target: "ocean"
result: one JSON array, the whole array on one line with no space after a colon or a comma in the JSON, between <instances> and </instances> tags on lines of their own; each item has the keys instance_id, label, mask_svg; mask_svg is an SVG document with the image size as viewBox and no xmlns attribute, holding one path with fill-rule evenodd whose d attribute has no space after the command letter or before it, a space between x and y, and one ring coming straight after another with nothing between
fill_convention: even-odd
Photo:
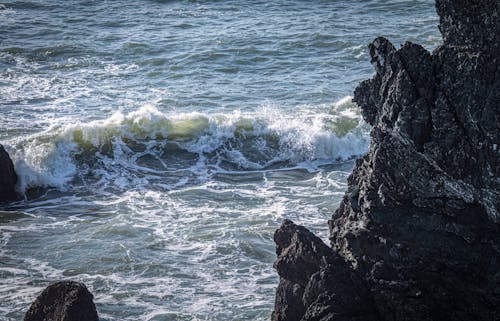
<instances>
[{"instance_id":1,"label":"ocean","mask_svg":"<svg viewBox=\"0 0 500 321\"><path fill-rule=\"evenodd\" d=\"M0 141L10 153L19 177L18 190L25 198L0 210L0 320L20 320L40 291L52 281L67 279L84 282L92 293L101 320L270 320L278 277L272 266L276 254L272 235L285 218L307 227L327 241L327 221L342 199L354 160L368 149L370 129L350 98L356 85L374 73L366 47L376 36L385 36L397 45L409 41L418 42L431 51L441 43L434 0L308 1L67 1L4 1L0 3Z\"/></svg>"}]
</instances>

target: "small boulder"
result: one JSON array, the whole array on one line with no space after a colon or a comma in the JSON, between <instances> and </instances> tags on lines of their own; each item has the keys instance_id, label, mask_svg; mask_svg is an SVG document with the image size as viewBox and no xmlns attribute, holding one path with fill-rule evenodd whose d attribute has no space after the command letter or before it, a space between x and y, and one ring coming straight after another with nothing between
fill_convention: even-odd
<instances>
[{"instance_id":1,"label":"small boulder","mask_svg":"<svg viewBox=\"0 0 500 321\"><path fill-rule=\"evenodd\" d=\"M93 300L93 295L89 292L84 284L71 281L61 281L49 285L37 298L31 305L24 318L24 321L98 321L98 315Z\"/></svg>"}]
</instances>

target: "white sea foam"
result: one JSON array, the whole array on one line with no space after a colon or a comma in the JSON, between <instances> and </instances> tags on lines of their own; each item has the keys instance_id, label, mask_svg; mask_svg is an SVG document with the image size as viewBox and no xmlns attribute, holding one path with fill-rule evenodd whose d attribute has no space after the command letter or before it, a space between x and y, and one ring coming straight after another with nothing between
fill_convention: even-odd
<instances>
[{"instance_id":1,"label":"white sea foam","mask_svg":"<svg viewBox=\"0 0 500 321\"><path fill-rule=\"evenodd\" d=\"M20 178L18 188L22 192L28 188L38 186L53 187L64 190L73 179L90 174L97 179L96 184L104 190L111 185L120 189L145 186L166 175L178 178L174 181L161 182L164 186L179 187L188 182L185 175L204 181L216 172L232 172L301 167L314 170L314 164L327 164L348 159L364 152L369 144L366 127L350 97L346 97L333 105L328 113L301 113L293 116L267 106L253 113L203 114L195 112L180 114L163 113L150 104L127 114L116 112L108 118L87 123L65 124L54 126L41 133L16 141L13 156ZM185 165L174 157L180 153L188 159Z\"/></svg>"}]
</instances>

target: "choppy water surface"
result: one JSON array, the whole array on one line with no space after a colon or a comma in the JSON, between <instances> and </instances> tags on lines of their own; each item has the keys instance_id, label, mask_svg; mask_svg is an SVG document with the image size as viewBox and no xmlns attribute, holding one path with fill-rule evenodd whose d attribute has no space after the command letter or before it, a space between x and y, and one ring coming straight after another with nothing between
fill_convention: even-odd
<instances>
[{"instance_id":1,"label":"choppy water surface","mask_svg":"<svg viewBox=\"0 0 500 321\"><path fill-rule=\"evenodd\" d=\"M349 97L357 83L372 74L365 45L379 34L389 37L396 45L410 39L432 49L440 42L433 1L370 1L40 1L32 2L10 1L0 3L0 141L10 151L20 176L19 189L28 198L0 212L0 320L20 320L29 304L50 281L65 279L82 280L93 291L101 320L269 320L278 278L271 265L275 257L272 233L286 217L306 226L327 239L327 220L341 200L353 158L367 150L368 129Z\"/></svg>"}]
</instances>

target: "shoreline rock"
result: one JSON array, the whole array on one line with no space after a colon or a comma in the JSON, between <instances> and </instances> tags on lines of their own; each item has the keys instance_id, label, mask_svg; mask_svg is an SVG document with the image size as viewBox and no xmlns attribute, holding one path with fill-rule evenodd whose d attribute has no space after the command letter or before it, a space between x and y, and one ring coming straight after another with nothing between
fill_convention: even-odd
<instances>
[{"instance_id":1,"label":"shoreline rock","mask_svg":"<svg viewBox=\"0 0 500 321\"><path fill-rule=\"evenodd\" d=\"M280 276L280 281L276 295L275 309L272 316L272 320L300 321L303 316L312 320L322 320L321 317L333 313L341 321L343 317L351 316L364 321L376 320L376 310L370 305L365 304L369 299L367 289L361 280L338 254L325 244L319 238L302 226L295 225L292 221L285 220L280 229L275 232L274 239L277 245L277 252L278 258L274 265ZM322 289L328 288L327 292Z\"/></svg>"},{"instance_id":2,"label":"shoreline rock","mask_svg":"<svg viewBox=\"0 0 500 321\"><path fill-rule=\"evenodd\" d=\"M49 285L35 300L31 305L24 318L24 321L97 321L99 320L95 306L93 302L93 295L87 290L86 286L82 283L70 281L61 281Z\"/></svg>"},{"instance_id":3,"label":"shoreline rock","mask_svg":"<svg viewBox=\"0 0 500 321\"><path fill-rule=\"evenodd\" d=\"M2 145L0 143L0 203L17 200L19 199L19 196L15 190L15 186L17 182L17 175L14 169L13 163L9 155Z\"/></svg>"},{"instance_id":4,"label":"shoreline rock","mask_svg":"<svg viewBox=\"0 0 500 321\"><path fill-rule=\"evenodd\" d=\"M436 0L444 43L431 54L419 45L408 42L398 50L385 38L376 38L368 48L376 73L373 78L362 82L355 90L354 101L360 106L364 119L373 126L369 151L357 161L348 181L348 189L340 206L329 221L331 251L303 227L294 227L296 234L290 232L291 222L285 222L275 235L289 235L294 241L284 250L278 236L276 265L280 278L272 320L395 320L500 320L500 171L499 136L500 110L499 27L498 0ZM301 308L293 312L285 307L293 302ZM321 249L320 254L310 249ZM297 269L303 273L297 277Z\"/></svg>"}]
</instances>

